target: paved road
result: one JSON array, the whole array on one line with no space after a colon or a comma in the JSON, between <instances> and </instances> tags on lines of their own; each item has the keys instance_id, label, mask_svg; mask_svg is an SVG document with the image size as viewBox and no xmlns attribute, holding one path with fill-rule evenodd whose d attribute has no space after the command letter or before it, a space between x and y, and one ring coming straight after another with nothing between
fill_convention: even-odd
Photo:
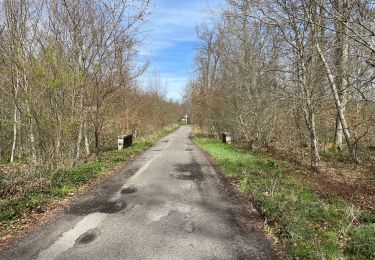
<instances>
[{"instance_id":1,"label":"paved road","mask_svg":"<svg viewBox=\"0 0 375 260\"><path fill-rule=\"evenodd\" d=\"M188 139L192 128L186 126L167 136L127 165L121 172L78 199L60 215L39 230L25 237L10 249L0 254L1 259L147 259L275 259L274 255L267 240L259 233L246 228L241 224L239 218L249 221L255 221L251 215L247 216L242 203L228 197L226 189L217 172L203 152Z\"/></svg>"}]
</instances>

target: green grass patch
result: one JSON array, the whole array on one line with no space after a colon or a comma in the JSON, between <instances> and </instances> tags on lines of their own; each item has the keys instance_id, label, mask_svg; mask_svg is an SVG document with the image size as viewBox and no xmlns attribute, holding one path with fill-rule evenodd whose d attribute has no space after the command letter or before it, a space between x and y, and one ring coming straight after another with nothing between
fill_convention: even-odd
<instances>
[{"instance_id":1,"label":"green grass patch","mask_svg":"<svg viewBox=\"0 0 375 260\"><path fill-rule=\"evenodd\" d=\"M182 121L178 121L177 124L179 126L186 126L190 124Z\"/></svg>"},{"instance_id":2,"label":"green grass patch","mask_svg":"<svg viewBox=\"0 0 375 260\"><path fill-rule=\"evenodd\" d=\"M342 151L339 151L333 148L331 148L325 151L321 152L321 156L323 159L330 160L336 160L342 162L347 162L351 160L349 155L346 153Z\"/></svg>"},{"instance_id":3,"label":"green grass patch","mask_svg":"<svg viewBox=\"0 0 375 260\"><path fill-rule=\"evenodd\" d=\"M153 135L146 139L138 140L134 142L132 146L120 151L116 150L110 150L103 152L97 157L86 163L81 164L68 169L61 169L50 172L38 173L23 179L20 183L25 191L22 196L10 199L0 199L0 223L7 225L11 225L13 221L21 216L25 213L32 211L43 211L43 208L57 198L63 198L84 184L94 180L100 176L106 174L111 168L128 160L138 154L144 151L152 145L163 136L173 131L164 131ZM5 187L13 179L22 179L22 174L19 171L12 176L8 176L8 180L3 179L0 183L0 188ZM30 185L30 183L39 181L42 185ZM27 188L29 186L32 188Z\"/></svg>"},{"instance_id":4,"label":"green grass patch","mask_svg":"<svg viewBox=\"0 0 375 260\"><path fill-rule=\"evenodd\" d=\"M250 196L269 222L273 232L279 236L286 251L285 258L290 259L298 258L303 259L373 259L375 250L375 238L373 216L361 211L342 199L329 200L320 198L311 188L298 185L297 177L301 178L301 173L286 173L279 164L285 163L273 160L264 155L252 154L244 150L220 142L212 139L202 138L195 138L196 143L210 154L227 173L239 181L241 191ZM361 219L363 224L357 227L353 224L355 219Z\"/></svg>"},{"instance_id":5,"label":"green grass patch","mask_svg":"<svg viewBox=\"0 0 375 260\"><path fill-rule=\"evenodd\" d=\"M347 254L353 256L353 259L375 259L375 225L366 225L358 228L353 228L349 231L350 239L345 249Z\"/></svg>"}]
</instances>

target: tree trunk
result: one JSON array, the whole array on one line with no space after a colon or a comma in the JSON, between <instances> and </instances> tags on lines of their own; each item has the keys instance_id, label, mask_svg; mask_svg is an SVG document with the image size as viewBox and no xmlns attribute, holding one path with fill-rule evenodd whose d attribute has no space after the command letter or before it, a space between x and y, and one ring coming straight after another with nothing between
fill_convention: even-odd
<instances>
[{"instance_id":1,"label":"tree trunk","mask_svg":"<svg viewBox=\"0 0 375 260\"><path fill-rule=\"evenodd\" d=\"M314 172L317 172L318 170L319 163L320 159L318 147L317 134L316 135L315 117L314 113L311 113L310 116L310 127L311 125L310 134L311 152L312 153L311 158L311 165Z\"/></svg>"},{"instance_id":2,"label":"tree trunk","mask_svg":"<svg viewBox=\"0 0 375 260\"><path fill-rule=\"evenodd\" d=\"M100 150L99 149L99 132L98 127L95 126L94 134L95 142L95 151L96 155L99 155Z\"/></svg>"},{"instance_id":3,"label":"tree trunk","mask_svg":"<svg viewBox=\"0 0 375 260\"><path fill-rule=\"evenodd\" d=\"M37 160L36 156L35 139L33 131L32 119L30 115L29 120L29 135L30 139L31 155L31 160L32 164L35 164Z\"/></svg>"},{"instance_id":4,"label":"tree trunk","mask_svg":"<svg viewBox=\"0 0 375 260\"><path fill-rule=\"evenodd\" d=\"M86 154L87 156L90 155L90 151L88 138L87 133L87 125L85 121L84 124L84 129L83 127L84 132L85 148Z\"/></svg>"},{"instance_id":5,"label":"tree trunk","mask_svg":"<svg viewBox=\"0 0 375 260\"><path fill-rule=\"evenodd\" d=\"M318 145L318 141L316 132L316 128L314 108L314 98L312 95L311 86L311 82L308 81L306 77L307 73L307 69L305 63L305 59L303 49L303 45L298 38L298 50L299 60L297 60L297 71L299 71L300 91L303 97L301 102L302 104L302 109L305 121L306 127L308 128L309 132L311 160L311 167L314 173L318 172L319 163L320 159Z\"/></svg>"},{"instance_id":6,"label":"tree trunk","mask_svg":"<svg viewBox=\"0 0 375 260\"><path fill-rule=\"evenodd\" d=\"M337 113L336 120L335 137L334 139L333 148L334 149L337 151L341 152L342 151L343 137L343 130L339 115Z\"/></svg>"},{"instance_id":7,"label":"tree trunk","mask_svg":"<svg viewBox=\"0 0 375 260\"><path fill-rule=\"evenodd\" d=\"M318 141L316 132L315 115L314 113L309 106L309 105L304 104L302 108L303 113L307 128L308 128L309 132L310 141L311 161L311 167L314 173L318 172L318 170L320 158L318 146Z\"/></svg>"},{"instance_id":8,"label":"tree trunk","mask_svg":"<svg viewBox=\"0 0 375 260\"><path fill-rule=\"evenodd\" d=\"M55 119L57 124L55 138L56 139L55 150L56 155L58 155L60 154L61 140L61 135L62 137L61 131L62 127L61 126L61 116L60 116L58 107L57 100L55 103L55 107L56 119Z\"/></svg>"},{"instance_id":9,"label":"tree trunk","mask_svg":"<svg viewBox=\"0 0 375 260\"><path fill-rule=\"evenodd\" d=\"M84 124L83 119L84 121L83 112L83 94L81 89L80 98L80 122L78 132L76 147L76 160L78 161L80 157L80 148L83 136L83 130Z\"/></svg>"},{"instance_id":10,"label":"tree trunk","mask_svg":"<svg viewBox=\"0 0 375 260\"><path fill-rule=\"evenodd\" d=\"M82 135L83 129L82 131L83 125L83 123L80 123L79 126L78 134L77 138L76 149L76 160L78 161L80 157L80 147L82 140Z\"/></svg>"},{"instance_id":11,"label":"tree trunk","mask_svg":"<svg viewBox=\"0 0 375 260\"><path fill-rule=\"evenodd\" d=\"M31 156L31 160L32 164L35 164L36 162L36 156L35 139L33 131L32 119L30 105L28 98L29 92L29 87L27 78L25 73L23 73L23 78L24 88L26 95L26 99L25 103L26 107L28 120L29 134L30 144Z\"/></svg>"},{"instance_id":12,"label":"tree trunk","mask_svg":"<svg viewBox=\"0 0 375 260\"><path fill-rule=\"evenodd\" d=\"M18 113L17 128L18 135L17 142L17 147L16 152L17 150L17 155L18 159L19 159L23 158L24 150L24 144L22 139L21 124L21 116L20 118L21 113Z\"/></svg>"},{"instance_id":13,"label":"tree trunk","mask_svg":"<svg viewBox=\"0 0 375 260\"><path fill-rule=\"evenodd\" d=\"M13 136L11 152L10 159L10 163L13 163L14 161L14 157L16 148L17 138L18 120L18 110L17 103L19 84L18 69L16 69L16 82L14 86L14 106L13 125Z\"/></svg>"},{"instance_id":14,"label":"tree trunk","mask_svg":"<svg viewBox=\"0 0 375 260\"><path fill-rule=\"evenodd\" d=\"M336 59L337 76L335 81L337 85L338 93L342 108L344 114L347 101L347 94L348 82L347 78L348 70L348 52L349 48L348 39L348 31L347 26L343 25L341 21L335 20L335 32L336 44L337 44L335 52ZM340 116L337 114L334 145L334 149L338 151L342 151L343 136L344 134L342 125L340 120ZM348 5L348 0L335 0L334 3L336 10L344 15L344 20L347 21Z\"/></svg>"},{"instance_id":15,"label":"tree trunk","mask_svg":"<svg viewBox=\"0 0 375 260\"><path fill-rule=\"evenodd\" d=\"M16 146L17 138L17 129L18 109L16 105L14 105L14 115L13 120L14 118L13 125L13 136L11 152L10 159L10 163L12 163L14 162L14 158Z\"/></svg>"},{"instance_id":16,"label":"tree trunk","mask_svg":"<svg viewBox=\"0 0 375 260\"><path fill-rule=\"evenodd\" d=\"M349 130L345 117L344 111L341 100L340 100L339 96L338 89L335 82L334 77L322 51L319 44L317 42L315 45L319 55L324 65L330 84L331 89L334 99L337 111L342 127L343 131L349 151L351 155L352 159L355 163L360 163L355 147L351 139L350 133Z\"/></svg>"}]
</instances>

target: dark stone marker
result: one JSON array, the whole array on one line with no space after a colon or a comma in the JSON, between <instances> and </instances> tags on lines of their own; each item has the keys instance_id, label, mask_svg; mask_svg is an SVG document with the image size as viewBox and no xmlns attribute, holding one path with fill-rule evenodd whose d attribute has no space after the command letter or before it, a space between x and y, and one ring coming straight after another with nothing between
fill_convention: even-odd
<instances>
[{"instance_id":1,"label":"dark stone marker","mask_svg":"<svg viewBox=\"0 0 375 260\"><path fill-rule=\"evenodd\" d=\"M131 134L122 135L118 136L118 150L121 150L127 147L130 147L132 145L133 139L133 134L129 133Z\"/></svg>"},{"instance_id":2,"label":"dark stone marker","mask_svg":"<svg viewBox=\"0 0 375 260\"><path fill-rule=\"evenodd\" d=\"M225 143L231 144L231 134L228 132L222 132L222 142Z\"/></svg>"}]
</instances>

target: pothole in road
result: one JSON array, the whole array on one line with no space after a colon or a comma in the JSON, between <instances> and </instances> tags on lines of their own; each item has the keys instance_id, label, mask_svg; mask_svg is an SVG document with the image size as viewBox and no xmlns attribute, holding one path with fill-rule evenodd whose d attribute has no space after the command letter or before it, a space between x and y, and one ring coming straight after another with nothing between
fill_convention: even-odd
<instances>
[{"instance_id":1,"label":"pothole in road","mask_svg":"<svg viewBox=\"0 0 375 260\"><path fill-rule=\"evenodd\" d=\"M90 229L79 237L77 238L76 243L78 245L86 244L90 243L96 239L98 235L97 236L97 231L94 229Z\"/></svg>"},{"instance_id":2,"label":"pothole in road","mask_svg":"<svg viewBox=\"0 0 375 260\"><path fill-rule=\"evenodd\" d=\"M178 179L185 180L192 180L196 179L196 177L190 173L186 172L188 173L183 173L179 175L176 175L177 180Z\"/></svg>"},{"instance_id":3,"label":"pothole in road","mask_svg":"<svg viewBox=\"0 0 375 260\"><path fill-rule=\"evenodd\" d=\"M192 233L195 229L195 224L192 222L188 222L186 223L185 223L181 225L181 229L188 233Z\"/></svg>"},{"instance_id":4,"label":"pothole in road","mask_svg":"<svg viewBox=\"0 0 375 260\"><path fill-rule=\"evenodd\" d=\"M193 160L191 163L185 164L179 164L176 166L176 170L181 173L180 174L174 176L178 179L187 180L194 180L199 182L203 180L204 178L204 176L201 167L197 162Z\"/></svg>"},{"instance_id":5,"label":"pothole in road","mask_svg":"<svg viewBox=\"0 0 375 260\"><path fill-rule=\"evenodd\" d=\"M169 142L169 140L165 140L162 142L167 143Z\"/></svg>"},{"instance_id":6,"label":"pothole in road","mask_svg":"<svg viewBox=\"0 0 375 260\"><path fill-rule=\"evenodd\" d=\"M193 149L187 148L189 149L185 149L185 151L194 151L194 149Z\"/></svg>"},{"instance_id":7,"label":"pothole in road","mask_svg":"<svg viewBox=\"0 0 375 260\"><path fill-rule=\"evenodd\" d=\"M104 213L109 213L109 214L118 212L125 208L128 205L124 202L109 202L104 205L103 206L99 211L99 212Z\"/></svg>"},{"instance_id":8,"label":"pothole in road","mask_svg":"<svg viewBox=\"0 0 375 260\"><path fill-rule=\"evenodd\" d=\"M137 192L137 188L136 188L132 186L129 187L121 189L121 193L124 194L131 194Z\"/></svg>"},{"instance_id":9,"label":"pothole in road","mask_svg":"<svg viewBox=\"0 0 375 260\"><path fill-rule=\"evenodd\" d=\"M162 151L161 149L154 149L153 151L157 152Z\"/></svg>"},{"instance_id":10,"label":"pothole in road","mask_svg":"<svg viewBox=\"0 0 375 260\"><path fill-rule=\"evenodd\" d=\"M86 215L91 214L96 212L112 214L120 211L124 209L127 205L125 201L106 201L96 200L94 201L88 201L81 203L73 204L70 208L65 211L67 214L80 215Z\"/></svg>"}]
</instances>

